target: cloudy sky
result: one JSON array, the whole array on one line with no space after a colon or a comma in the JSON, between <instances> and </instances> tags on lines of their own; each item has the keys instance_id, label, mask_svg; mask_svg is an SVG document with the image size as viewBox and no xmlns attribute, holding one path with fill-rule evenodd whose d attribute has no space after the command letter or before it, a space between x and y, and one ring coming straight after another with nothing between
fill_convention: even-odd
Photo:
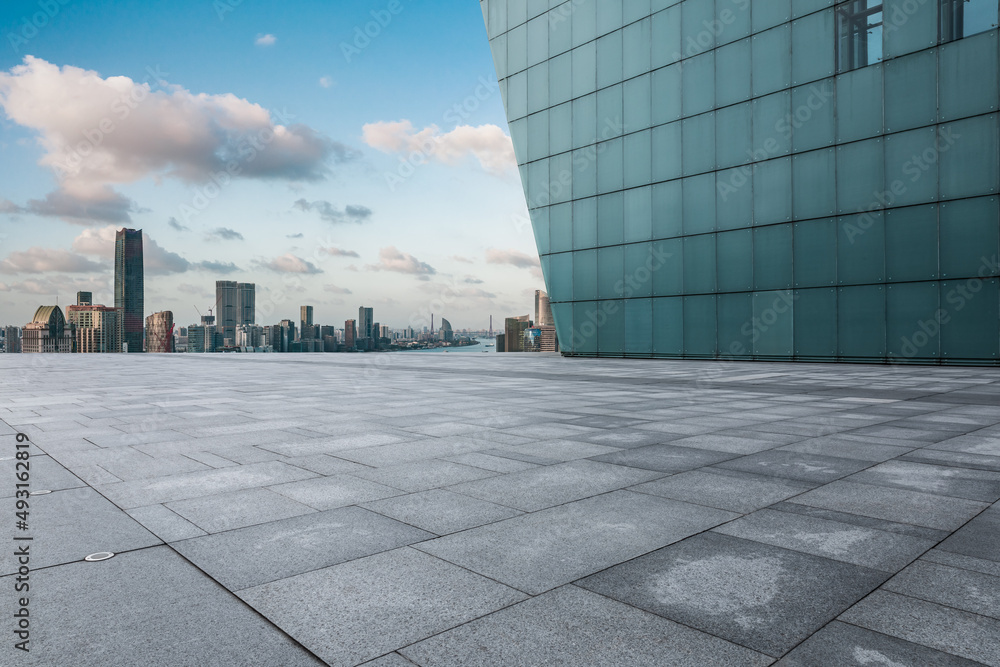
<instances>
[{"instance_id":1,"label":"cloudy sky","mask_svg":"<svg viewBox=\"0 0 1000 667\"><path fill-rule=\"evenodd\" d=\"M478 2L471 0L296 0L109 0L6 1L0 13L0 324L25 324L40 304L71 304L78 289L94 291L95 301L113 305L113 252L115 228L141 228L144 233L146 313L171 309L178 324L189 324L213 304L216 279L256 282L259 324L297 318L299 305L314 305L316 322L342 325L361 305L374 306L377 320L395 327L424 322L432 311L458 328L487 326L489 318L528 313L542 280Z\"/></svg>"}]
</instances>

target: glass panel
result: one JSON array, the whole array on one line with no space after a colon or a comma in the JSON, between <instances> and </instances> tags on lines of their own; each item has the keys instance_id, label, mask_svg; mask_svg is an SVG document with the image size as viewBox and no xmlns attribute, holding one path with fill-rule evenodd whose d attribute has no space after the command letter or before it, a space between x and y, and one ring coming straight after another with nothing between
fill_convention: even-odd
<instances>
[{"instance_id":1,"label":"glass panel","mask_svg":"<svg viewBox=\"0 0 1000 667\"><path fill-rule=\"evenodd\" d=\"M797 290L795 294L796 298L793 310L794 328L794 348L797 357L814 358L829 358L837 355L837 293L835 289L829 289L815 289Z\"/></svg>"},{"instance_id":2,"label":"glass panel","mask_svg":"<svg viewBox=\"0 0 1000 667\"><path fill-rule=\"evenodd\" d=\"M838 141L842 142L858 140L881 134L883 123L882 95L872 93L882 89L882 66L878 65L851 72L837 77L837 121Z\"/></svg>"},{"instance_id":3,"label":"glass panel","mask_svg":"<svg viewBox=\"0 0 1000 667\"><path fill-rule=\"evenodd\" d=\"M681 5L677 4L652 16L652 68L658 68L673 63L680 59L681 43Z\"/></svg>"},{"instance_id":4,"label":"glass panel","mask_svg":"<svg viewBox=\"0 0 1000 667\"><path fill-rule=\"evenodd\" d=\"M752 326L755 356L778 356L787 357L791 355L793 350L794 294L792 290L757 292L753 296L754 316Z\"/></svg>"},{"instance_id":5,"label":"glass panel","mask_svg":"<svg viewBox=\"0 0 1000 667\"><path fill-rule=\"evenodd\" d=\"M838 301L838 330L839 356L863 359L878 359L886 356L886 333L885 290L882 285L875 286L847 287L839 288Z\"/></svg>"},{"instance_id":6,"label":"glass panel","mask_svg":"<svg viewBox=\"0 0 1000 667\"><path fill-rule=\"evenodd\" d=\"M793 148L797 152L833 145L835 140L834 99L834 84L832 78L792 90L792 112L788 126L780 127L785 132L791 132Z\"/></svg>"},{"instance_id":7,"label":"glass panel","mask_svg":"<svg viewBox=\"0 0 1000 667\"><path fill-rule=\"evenodd\" d=\"M889 59L934 46L937 40L937 2L915 2L911 0L884 0L885 17L884 40L885 58Z\"/></svg>"},{"instance_id":8,"label":"glass panel","mask_svg":"<svg viewBox=\"0 0 1000 667\"><path fill-rule=\"evenodd\" d=\"M623 141L620 137L598 145L597 169L598 173L598 193L604 193L619 190L623 187Z\"/></svg>"},{"instance_id":9,"label":"glass panel","mask_svg":"<svg viewBox=\"0 0 1000 667\"><path fill-rule=\"evenodd\" d=\"M753 263L754 285L756 290L769 290L790 288L792 284L793 249L792 228L790 224L753 228Z\"/></svg>"},{"instance_id":10,"label":"glass panel","mask_svg":"<svg viewBox=\"0 0 1000 667\"><path fill-rule=\"evenodd\" d=\"M648 355L653 351L653 299L630 299L625 301L625 353Z\"/></svg>"},{"instance_id":11,"label":"glass panel","mask_svg":"<svg viewBox=\"0 0 1000 667\"><path fill-rule=\"evenodd\" d=\"M658 125L676 120L681 117L681 68L678 64L652 72L652 124Z\"/></svg>"},{"instance_id":12,"label":"glass panel","mask_svg":"<svg viewBox=\"0 0 1000 667\"><path fill-rule=\"evenodd\" d=\"M598 139L603 140L609 139L622 135L622 120L623 116L622 100L623 86L619 84L598 91L597 96Z\"/></svg>"},{"instance_id":13,"label":"glass panel","mask_svg":"<svg viewBox=\"0 0 1000 667\"><path fill-rule=\"evenodd\" d=\"M555 105L571 100L573 91L572 87L573 83L572 72L572 55L567 52L548 61L549 73L550 96L551 104Z\"/></svg>"},{"instance_id":14,"label":"glass panel","mask_svg":"<svg viewBox=\"0 0 1000 667\"><path fill-rule=\"evenodd\" d=\"M597 246L597 198L587 198L577 200L572 203L573 209L572 232L574 249L585 249Z\"/></svg>"},{"instance_id":15,"label":"glass panel","mask_svg":"<svg viewBox=\"0 0 1000 667\"><path fill-rule=\"evenodd\" d=\"M838 70L842 72L864 67L880 62L883 56L882 51L883 20L882 3L875 0L851 0L837 6Z\"/></svg>"},{"instance_id":16,"label":"glass panel","mask_svg":"<svg viewBox=\"0 0 1000 667\"><path fill-rule=\"evenodd\" d=\"M712 109L715 103L715 88L713 84L715 73L715 52L711 51L694 57L684 62L682 70L682 107L684 116L692 116Z\"/></svg>"},{"instance_id":17,"label":"glass panel","mask_svg":"<svg viewBox=\"0 0 1000 667\"><path fill-rule=\"evenodd\" d=\"M652 157L652 173L653 181L657 182L681 177L682 137L682 123L678 121L667 125L663 125L653 128L652 133L653 152Z\"/></svg>"},{"instance_id":18,"label":"glass panel","mask_svg":"<svg viewBox=\"0 0 1000 667\"><path fill-rule=\"evenodd\" d=\"M885 64L885 117L886 131L892 132L935 123L937 107L936 57L934 52L928 51L889 61Z\"/></svg>"},{"instance_id":19,"label":"glass panel","mask_svg":"<svg viewBox=\"0 0 1000 667\"><path fill-rule=\"evenodd\" d=\"M747 229L717 234L717 263L718 287L719 291L729 292L748 291L753 288L753 242L752 231Z\"/></svg>"},{"instance_id":20,"label":"glass panel","mask_svg":"<svg viewBox=\"0 0 1000 667\"><path fill-rule=\"evenodd\" d=\"M942 281L941 286L941 303L948 316L942 319L941 341L942 357L947 360L968 359L972 360L997 359L1000 338L997 334L997 323L1000 318L998 307L1000 296L997 278L977 281Z\"/></svg>"},{"instance_id":21,"label":"glass panel","mask_svg":"<svg viewBox=\"0 0 1000 667\"><path fill-rule=\"evenodd\" d=\"M553 9L548 15L549 32L549 47L550 57L569 51L572 47L571 21L574 5L563 4Z\"/></svg>"},{"instance_id":22,"label":"glass panel","mask_svg":"<svg viewBox=\"0 0 1000 667\"><path fill-rule=\"evenodd\" d=\"M940 265L942 278L974 278L997 274L998 238L1000 234L1000 215L996 196L944 203L940 208Z\"/></svg>"},{"instance_id":23,"label":"glass panel","mask_svg":"<svg viewBox=\"0 0 1000 667\"><path fill-rule=\"evenodd\" d=\"M572 204L567 203L551 207L549 211L549 228L550 252L564 252L573 249L573 242L574 222L572 218Z\"/></svg>"},{"instance_id":24,"label":"glass panel","mask_svg":"<svg viewBox=\"0 0 1000 667\"><path fill-rule=\"evenodd\" d=\"M649 71L651 58L651 19L647 18L624 28L623 35L624 54L623 59L623 77L627 79Z\"/></svg>"},{"instance_id":25,"label":"glass panel","mask_svg":"<svg viewBox=\"0 0 1000 667\"><path fill-rule=\"evenodd\" d=\"M718 349L721 357L731 359L748 358L752 355L753 341L753 302L751 293L740 293L738 294L723 294L718 296Z\"/></svg>"},{"instance_id":26,"label":"glass panel","mask_svg":"<svg viewBox=\"0 0 1000 667\"><path fill-rule=\"evenodd\" d=\"M653 238L667 238L681 235L682 226L682 194L681 181L674 181L653 186Z\"/></svg>"},{"instance_id":27,"label":"glass panel","mask_svg":"<svg viewBox=\"0 0 1000 667\"><path fill-rule=\"evenodd\" d=\"M604 195L597 198L598 223L598 245L603 246L622 243L624 223L623 218L623 196L620 191L613 194Z\"/></svg>"},{"instance_id":28,"label":"glass panel","mask_svg":"<svg viewBox=\"0 0 1000 667\"><path fill-rule=\"evenodd\" d=\"M556 154L571 150L572 146L572 133L573 129L572 120L572 106L569 102L549 109L549 139L551 151Z\"/></svg>"},{"instance_id":29,"label":"glass panel","mask_svg":"<svg viewBox=\"0 0 1000 667\"><path fill-rule=\"evenodd\" d=\"M937 151L935 147L937 135L935 128L931 127L886 136L886 172L885 177L887 185L886 205L899 206L929 202L937 200L938 168Z\"/></svg>"},{"instance_id":30,"label":"glass panel","mask_svg":"<svg viewBox=\"0 0 1000 667\"><path fill-rule=\"evenodd\" d=\"M669 296L683 294L683 239L676 238L653 242L653 253L658 261L662 260L663 264L653 275L654 296Z\"/></svg>"},{"instance_id":31,"label":"glass panel","mask_svg":"<svg viewBox=\"0 0 1000 667\"><path fill-rule=\"evenodd\" d=\"M931 280L938 279L938 211L935 205L889 210L885 212L887 280L897 282Z\"/></svg>"},{"instance_id":32,"label":"glass panel","mask_svg":"<svg viewBox=\"0 0 1000 667\"><path fill-rule=\"evenodd\" d=\"M714 174L705 174L699 176L683 179L683 233L687 235L714 231L716 214L715 208L716 196Z\"/></svg>"},{"instance_id":33,"label":"glass panel","mask_svg":"<svg viewBox=\"0 0 1000 667\"><path fill-rule=\"evenodd\" d=\"M969 36L981 32L996 28L998 24L998 6L995 0L941 0L940 25L940 35L941 41L949 41Z\"/></svg>"},{"instance_id":34,"label":"glass panel","mask_svg":"<svg viewBox=\"0 0 1000 667\"><path fill-rule=\"evenodd\" d=\"M527 199L527 204L529 209L550 204L549 193L549 160L540 160L526 165L528 178Z\"/></svg>"},{"instance_id":35,"label":"glass panel","mask_svg":"<svg viewBox=\"0 0 1000 667\"><path fill-rule=\"evenodd\" d=\"M578 301L585 300L594 300L598 298L597 277L597 249L573 252L573 298Z\"/></svg>"},{"instance_id":36,"label":"glass panel","mask_svg":"<svg viewBox=\"0 0 1000 667\"><path fill-rule=\"evenodd\" d=\"M596 94L591 94L572 101L573 143L574 148L580 148L592 144L596 138L597 117Z\"/></svg>"},{"instance_id":37,"label":"glass panel","mask_svg":"<svg viewBox=\"0 0 1000 667\"><path fill-rule=\"evenodd\" d=\"M715 237L714 233L706 235L683 237L683 246L684 292L688 294L709 293L716 291L716 260Z\"/></svg>"},{"instance_id":38,"label":"glass panel","mask_svg":"<svg viewBox=\"0 0 1000 667\"><path fill-rule=\"evenodd\" d=\"M571 52L572 60L572 92L574 98L589 94L596 90L596 74L597 60L596 43L592 42L578 47ZM578 9L574 16L580 11Z\"/></svg>"},{"instance_id":39,"label":"glass panel","mask_svg":"<svg viewBox=\"0 0 1000 667\"><path fill-rule=\"evenodd\" d=\"M596 354L598 347L598 330L597 326L598 316L598 308L595 302L575 302L573 306L573 320L572 341L574 352L581 354Z\"/></svg>"},{"instance_id":40,"label":"glass panel","mask_svg":"<svg viewBox=\"0 0 1000 667\"><path fill-rule=\"evenodd\" d=\"M624 0L623 5L623 24L628 25L643 18L648 16L651 12L651 4L650 0Z\"/></svg>"},{"instance_id":41,"label":"glass panel","mask_svg":"<svg viewBox=\"0 0 1000 667\"><path fill-rule=\"evenodd\" d=\"M745 39L723 47L716 51L717 62L715 84L716 103L720 107L749 99L751 95L751 51L749 39Z\"/></svg>"},{"instance_id":42,"label":"glass panel","mask_svg":"<svg viewBox=\"0 0 1000 667\"><path fill-rule=\"evenodd\" d=\"M716 17L719 22L715 27L716 31L716 45L723 45L747 37L751 34L751 3L744 0L716 0Z\"/></svg>"},{"instance_id":43,"label":"glass panel","mask_svg":"<svg viewBox=\"0 0 1000 667\"><path fill-rule=\"evenodd\" d=\"M507 32L508 48L508 60L507 64L509 73L515 73L523 71L527 68L527 26L523 24Z\"/></svg>"},{"instance_id":44,"label":"glass panel","mask_svg":"<svg viewBox=\"0 0 1000 667\"><path fill-rule=\"evenodd\" d=\"M539 255L545 254L549 252L549 220L550 208L539 208L530 212L530 220L536 243L536 248Z\"/></svg>"},{"instance_id":45,"label":"glass panel","mask_svg":"<svg viewBox=\"0 0 1000 667\"><path fill-rule=\"evenodd\" d=\"M794 19L830 6L834 4L834 0L792 0L792 14Z\"/></svg>"},{"instance_id":46,"label":"glass panel","mask_svg":"<svg viewBox=\"0 0 1000 667\"><path fill-rule=\"evenodd\" d=\"M717 228L721 230L726 229L737 229L752 226L753 201L752 170L751 166L744 166L725 171L716 172L716 198Z\"/></svg>"},{"instance_id":47,"label":"glass panel","mask_svg":"<svg viewBox=\"0 0 1000 667\"><path fill-rule=\"evenodd\" d=\"M498 36L507 31L507 8L505 2L497 2L495 0L489 3L489 33L491 37Z\"/></svg>"},{"instance_id":48,"label":"glass panel","mask_svg":"<svg viewBox=\"0 0 1000 667\"><path fill-rule=\"evenodd\" d=\"M715 18L715 0L686 0L682 5L682 33L684 40L681 51L685 58L709 51L715 46L715 33L711 28Z\"/></svg>"},{"instance_id":49,"label":"glass panel","mask_svg":"<svg viewBox=\"0 0 1000 667\"><path fill-rule=\"evenodd\" d=\"M605 299L618 298L622 296L624 271L624 254L622 246L602 248L598 249L598 294L600 298Z\"/></svg>"},{"instance_id":50,"label":"glass panel","mask_svg":"<svg viewBox=\"0 0 1000 667\"><path fill-rule=\"evenodd\" d=\"M834 35L834 14L832 9L797 20L792 23L792 85L797 85L834 75L835 48Z\"/></svg>"},{"instance_id":51,"label":"glass panel","mask_svg":"<svg viewBox=\"0 0 1000 667\"><path fill-rule=\"evenodd\" d=\"M535 114L528 117L528 138L527 142L528 156L528 161L539 160L549 155L549 143L548 138L549 120L547 111Z\"/></svg>"},{"instance_id":52,"label":"glass panel","mask_svg":"<svg viewBox=\"0 0 1000 667\"><path fill-rule=\"evenodd\" d=\"M716 166L720 169L748 163L753 152L751 103L744 103L721 109L715 113L716 137L715 145L716 149Z\"/></svg>"},{"instance_id":53,"label":"glass panel","mask_svg":"<svg viewBox=\"0 0 1000 667\"><path fill-rule=\"evenodd\" d=\"M551 304L560 350L567 352L573 352L572 334L573 303L553 303Z\"/></svg>"},{"instance_id":54,"label":"glass panel","mask_svg":"<svg viewBox=\"0 0 1000 667\"><path fill-rule=\"evenodd\" d=\"M713 170L715 166L715 124L714 113L709 113L684 119L682 133L684 176Z\"/></svg>"},{"instance_id":55,"label":"glass panel","mask_svg":"<svg viewBox=\"0 0 1000 667\"><path fill-rule=\"evenodd\" d=\"M597 168L595 163L596 153L596 147L591 147L572 152L573 173L572 190L574 198L578 198L594 196L597 190L596 183Z\"/></svg>"},{"instance_id":56,"label":"glass panel","mask_svg":"<svg viewBox=\"0 0 1000 667\"><path fill-rule=\"evenodd\" d=\"M716 322L717 316L715 295L684 297L683 325L684 331L684 354L689 356L714 357L716 352L717 330Z\"/></svg>"},{"instance_id":57,"label":"glass panel","mask_svg":"<svg viewBox=\"0 0 1000 667\"><path fill-rule=\"evenodd\" d=\"M624 246L625 250L625 264L626 270L624 278L624 297L647 297L653 295L653 274L661 268L664 260L654 255L652 243L638 243Z\"/></svg>"},{"instance_id":58,"label":"glass panel","mask_svg":"<svg viewBox=\"0 0 1000 667\"><path fill-rule=\"evenodd\" d=\"M996 193L1000 184L1000 141L998 137L998 114L992 114L953 123L940 128L938 143L940 158L940 186L942 199L956 198Z\"/></svg>"},{"instance_id":59,"label":"glass panel","mask_svg":"<svg viewBox=\"0 0 1000 667\"><path fill-rule=\"evenodd\" d=\"M507 35L503 34L491 40L491 49L495 66L496 67L498 79L503 79L508 76L507 65Z\"/></svg>"},{"instance_id":60,"label":"glass panel","mask_svg":"<svg viewBox=\"0 0 1000 667\"><path fill-rule=\"evenodd\" d=\"M675 356L680 356L683 352L683 298L661 298L653 299L653 350L655 354Z\"/></svg>"},{"instance_id":61,"label":"glass panel","mask_svg":"<svg viewBox=\"0 0 1000 667\"><path fill-rule=\"evenodd\" d=\"M542 16L535 18L528 23L527 34L528 62L529 66L541 63L547 59L549 51L548 44L548 22L547 17Z\"/></svg>"},{"instance_id":62,"label":"glass panel","mask_svg":"<svg viewBox=\"0 0 1000 667\"><path fill-rule=\"evenodd\" d=\"M651 76L647 74L625 82L623 90L623 108L624 132L633 132L645 129L651 126Z\"/></svg>"},{"instance_id":63,"label":"glass panel","mask_svg":"<svg viewBox=\"0 0 1000 667\"><path fill-rule=\"evenodd\" d=\"M792 201L791 158L781 158L756 164L754 176L754 224L758 225L791 220Z\"/></svg>"},{"instance_id":64,"label":"glass panel","mask_svg":"<svg viewBox=\"0 0 1000 667\"><path fill-rule=\"evenodd\" d=\"M752 14L752 27L754 32L758 32L782 23L789 21L791 17L791 0L768 0L765 2L757 2L753 3Z\"/></svg>"},{"instance_id":65,"label":"glass panel","mask_svg":"<svg viewBox=\"0 0 1000 667\"><path fill-rule=\"evenodd\" d=\"M567 202L571 200L572 172L572 155L568 152L549 158L549 195L552 203Z\"/></svg>"},{"instance_id":66,"label":"glass panel","mask_svg":"<svg viewBox=\"0 0 1000 667\"><path fill-rule=\"evenodd\" d=\"M755 97L790 87L791 83L791 26L787 24L752 36L752 87Z\"/></svg>"},{"instance_id":67,"label":"glass panel","mask_svg":"<svg viewBox=\"0 0 1000 667\"><path fill-rule=\"evenodd\" d=\"M562 301L568 301L573 298L572 283L574 274L573 269L573 253L562 253L542 257L543 268L547 265L548 269L545 274L551 302Z\"/></svg>"},{"instance_id":68,"label":"glass panel","mask_svg":"<svg viewBox=\"0 0 1000 667\"><path fill-rule=\"evenodd\" d=\"M624 139L624 187L629 188L649 184L651 180L651 162L652 142L650 129L633 134L627 135Z\"/></svg>"},{"instance_id":69,"label":"glass panel","mask_svg":"<svg viewBox=\"0 0 1000 667\"><path fill-rule=\"evenodd\" d=\"M507 94L508 114L511 119L521 118L527 115L528 101L527 72L522 72L507 78Z\"/></svg>"},{"instance_id":70,"label":"glass panel","mask_svg":"<svg viewBox=\"0 0 1000 667\"><path fill-rule=\"evenodd\" d=\"M883 204L879 197L884 198L884 162L882 140L875 139L837 147L837 197L838 213L849 213L868 210Z\"/></svg>"},{"instance_id":71,"label":"glass panel","mask_svg":"<svg viewBox=\"0 0 1000 667\"><path fill-rule=\"evenodd\" d=\"M887 285L887 344L889 357L897 359L937 359L940 354L940 334L939 307L939 285L935 282L924 282L920 283Z\"/></svg>"},{"instance_id":72,"label":"glass panel","mask_svg":"<svg viewBox=\"0 0 1000 667\"><path fill-rule=\"evenodd\" d=\"M845 285L883 282L885 274L885 234L884 217L881 210L838 219L839 232L838 237L838 284Z\"/></svg>"},{"instance_id":73,"label":"glass panel","mask_svg":"<svg viewBox=\"0 0 1000 667\"><path fill-rule=\"evenodd\" d=\"M789 153L791 148L791 134L787 128L790 111L791 94L788 90L752 101L754 143L754 160L764 160Z\"/></svg>"},{"instance_id":74,"label":"glass panel","mask_svg":"<svg viewBox=\"0 0 1000 667\"><path fill-rule=\"evenodd\" d=\"M812 287L831 286L836 284L837 258L837 227L834 219L794 223L794 283L796 287Z\"/></svg>"},{"instance_id":75,"label":"glass panel","mask_svg":"<svg viewBox=\"0 0 1000 667\"><path fill-rule=\"evenodd\" d=\"M522 119L511 121L509 124L510 132L516 159L518 164L522 165L527 162L528 158L527 147L527 118L520 118Z\"/></svg>"},{"instance_id":76,"label":"glass panel","mask_svg":"<svg viewBox=\"0 0 1000 667\"><path fill-rule=\"evenodd\" d=\"M572 40L574 47L590 42L597 37L596 16L596 8L599 0L574 0L571 13L572 29Z\"/></svg>"},{"instance_id":77,"label":"glass panel","mask_svg":"<svg viewBox=\"0 0 1000 667\"><path fill-rule=\"evenodd\" d=\"M944 121L997 110L998 100L998 37L995 31L941 47L939 59L940 67L940 119Z\"/></svg>"},{"instance_id":78,"label":"glass panel","mask_svg":"<svg viewBox=\"0 0 1000 667\"><path fill-rule=\"evenodd\" d=\"M525 23L527 19L527 0L507 0L508 18L508 24L511 28Z\"/></svg>"},{"instance_id":79,"label":"glass panel","mask_svg":"<svg viewBox=\"0 0 1000 667\"><path fill-rule=\"evenodd\" d=\"M647 186L640 188L625 191L625 209L624 240L628 243L652 239L652 188Z\"/></svg>"},{"instance_id":80,"label":"glass panel","mask_svg":"<svg viewBox=\"0 0 1000 667\"><path fill-rule=\"evenodd\" d=\"M622 39L622 33L620 30L597 39L597 85L599 89L622 81L622 58L623 54Z\"/></svg>"},{"instance_id":81,"label":"glass panel","mask_svg":"<svg viewBox=\"0 0 1000 667\"><path fill-rule=\"evenodd\" d=\"M836 177L836 154L833 148L793 155L793 212L796 219L817 218L836 214L836 193L835 189Z\"/></svg>"},{"instance_id":82,"label":"glass panel","mask_svg":"<svg viewBox=\"0 0 1000 667\"><path fill-rule=\"evenodd\" d=\"M600 1L597 5L597 34L601 35L608 32L622 28L622 2L606 2Z\"/></svg>"}]
</instances>

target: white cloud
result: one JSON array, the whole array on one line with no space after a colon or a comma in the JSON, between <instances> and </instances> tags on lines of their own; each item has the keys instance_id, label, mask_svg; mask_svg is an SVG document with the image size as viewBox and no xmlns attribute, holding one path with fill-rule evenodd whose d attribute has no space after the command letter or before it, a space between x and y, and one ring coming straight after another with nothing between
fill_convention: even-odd
<instances>
[{"instance_id":1,"label":"white cloud","mask_svg":"<svg viewBox=\"0 0 1000 667\"><path fill-rule=\"evenodd\" d=\"M56 173L58 188L42 200L33 200L25 206L26 212L60 217L69 221L86 223L96 220L121 223L129 220L135 204L112 189L114 185L130 183L147 177L174 178L189 183L204 183L234 161L239 167L238 178L277 179L304 181L323 179L331 164L355 159L357 152L324 136L306 125L296 124L276 112L277 123L267 109L231 94L195 94L177 85L158 90L123 76L102 77L97 72L70 66L61 67L28 55L22 64L0 74L0 105L10 120L37 133L37 142L44 152L38 163Z\"/></svg>"},{"instance_id":2,"label":"white cloud","mask_svg":"<svg viewBox=\"0 0 1000 667\"><path fill-rule=\"evenodd\" d=\"M310 203L305 199L300 199L293 203L293 208L304 212L313 211L318 212L321 219L333 223L345 222L358 224L368 221L374 212L368 207L360 205L348 205L342 210L325 200L318 200Z\"/></svg>"},{"instance_id":3,"label":"white cloud","mask_svg":"<svg viewBox=\"0 0 1000 667\"><path fill-rule=\"evenodd\" d=\"M411 254L401 252L393 246L380 249L379 257L380 261L375 265L368 265L366 269L377 271L389 271L424 276L434 275L437 271L429 264L420 261Z\"/></svg>"},{"instance_id":4,"label":"white cloud","mask_svg":"<svg viewBox=\"0 0 1000 667\"><path fill-rule=\"evenodd\" d=\"M486 250L486 262L490 264L511 265L520 268L527 268L540 267L539 257L514 250L491 249Z\"/></svg>"},{"instance_id":5,"label":"white cloud","mask_svg":"<svg viewBox=\"0 0 1000 667\"><path fill-rule=\"evenodd\" d=\"M267 262L258 262L258 265L276 272L286 273L309 274L317 274L323 271L310 262L294 255L291 253L287 253Z\"/></svg>"},{"instance_id":6,"label":"white cloud","mask_svg":"<svg viewBox=\"0 0 1000 667\"><path fill-rule=\"evenodd\" d=\"M255 40L255 45L260 46L271 46L276 43L277 39L274 34L258 34Z\"/></svg>"},{"instance_id":7,"label":"white cloud","mask_svg":"<svg viewBox=\"0 0 1000 667\"><path fill-rule=\"evenodd\" d=\"M417 131L408 119L396 122L379 122L363 125L363 138L366 144L384 153L408 154L417 153L450 165L458 164L470 156L475 157L483 169L497 176L517 166L511 139L499 126L489 124L473 127L466 124L444 134L437 125L431 125Z\"/></svg>"},{"instance_id":8,"label":"white cloud","mask_svg":"<svg viewBox=\"0 0 1000 667\"><path fill-rule=\"evenodd\" d=\"M331 293L349 295L353 293L350 289L339 287L335 285L331 284L324 285L324 290Z\"/></svg>"},{"instance_id":9,"label":"white cloud","mask_svg":"<svg viewBox=\"0 0 1000 667\"><path fill-rule=\"evenodd\" d=\"M58 272L73 273L88 273L107 272L109 268L106 263L92 261L79 254L63 250L33 247L23 251L13 252L0 262L0 273L14 274Z\"/></svg>"},{"instance_id":10,"label":"white cloud","mask_svg":"<svg viewBox=\"0 0 1000 667\"><path fill-rule=\"evenodd\" d=\"M143 256L144 272L150 275L165 275L185 272L189 270L202 269L216 273L230 273L239 269L234 264L208 261L202 262L191 262L178 254L164 249L144 231L143 236ZM110 260L114 257L116 226L110 225L100 228L89 228L82 231L74 240L71 247L75 251L81 254Z\"/></svg>"},{"instance_id":11,"label":"white cloud","mask_svg":"<svg viewBox=\"0 0 1000 667\"><path fill-rule=\"evenodd\" d=\"M325 88L329 88L336 84L331 77L325 76L319 77L318 83L321 87Z\"/></svg>"},{"instance_id":12,"label":"white cloud","mask_svg":"<svg viewBox=\"0 0 1000 667\"><path fill-rule=\"evenodd\" d=\"M331 247L327 248L322 248L320 252L336 257L347 257L358 258L361 256L355 251L342 249L335 247Z\"/></svg>"}]
</instances>

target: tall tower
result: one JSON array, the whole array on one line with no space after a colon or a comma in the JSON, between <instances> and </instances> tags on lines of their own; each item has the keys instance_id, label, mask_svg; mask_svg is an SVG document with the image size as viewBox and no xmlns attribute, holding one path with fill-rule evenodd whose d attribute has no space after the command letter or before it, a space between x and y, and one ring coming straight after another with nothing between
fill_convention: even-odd
<instances>
[{"instance_id":1,"label":"tall tower","mask_svg":"<svg viewBox=\"0 0 1000 667\"><path fill-rule=\"evenodd\" d=\"M359 310L358 329L357 334L358 338L373 338L372 328L373 320L373 308L361 306Z\"/></svg>"},{"instance_id":2,"label":"tall tower","mask_svg":"<svg viewBox=\"0 0 1000 667\"><path fill-rule=\"evenodd\" d=\"M255 283L237 283L236 298L236 324L251 325L256 324L255 313Z\"/></svg>"},{"instance_id":3,"label":"tall tower","mask_svg":"<svg viewBox=\"0 0 1000 667\"><path fill-rule=\"evenodd\" d=\"M313 306L300 306L300 339L310 339L314 338L312 329L313 325Z\"/></svg>"},{"instance_id":4,"label":"tall tower","mask_svg":"<svg viewBox=\"0 0 1000 667\"><path fill-rule=\"evenodd\" d=\"M115 308L121 309L121 339L130 353L141 353L143 348L144 304L142 230L124 229L116 231L115 254Z\"/></svg>"},{"instance_id":5,"label":"tall tower","mask_svg":"<svg viewBox=\"0 0 1000 667\"><path fill-rule=\"evenodd\" d=\"M216 281L216 305L215 312L217 331L223 339L229 338L235 340L235 327L239 323L238 290L238 283L234 281L221 281Z\"/></svg>"}]
</instances>

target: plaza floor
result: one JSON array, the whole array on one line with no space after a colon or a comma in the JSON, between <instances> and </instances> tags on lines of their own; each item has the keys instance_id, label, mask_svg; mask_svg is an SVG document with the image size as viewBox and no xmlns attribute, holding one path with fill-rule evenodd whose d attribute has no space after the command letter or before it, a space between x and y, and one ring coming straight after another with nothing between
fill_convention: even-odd
<instances>
[{"instance_id":1,"label":"plaza floor","mask_svg":"<svg viewBox=\"0 0 1000 667\"><path fill-rule=\"evenodd\" d=\"M926 667L1000 663L1000 369L571 359L550 355L0 355L0 498L6 498L0 578L0 665L30 665L566 665ZM28 530L15 529L16 432L31 438L31 491ZM19 569L13 536L30 539L30 594L14 592ZM30 654L13 648L20 596L30 598ZM82 560L97 551L117 554L97 563Z\"/></svg>"}]
</instances>

